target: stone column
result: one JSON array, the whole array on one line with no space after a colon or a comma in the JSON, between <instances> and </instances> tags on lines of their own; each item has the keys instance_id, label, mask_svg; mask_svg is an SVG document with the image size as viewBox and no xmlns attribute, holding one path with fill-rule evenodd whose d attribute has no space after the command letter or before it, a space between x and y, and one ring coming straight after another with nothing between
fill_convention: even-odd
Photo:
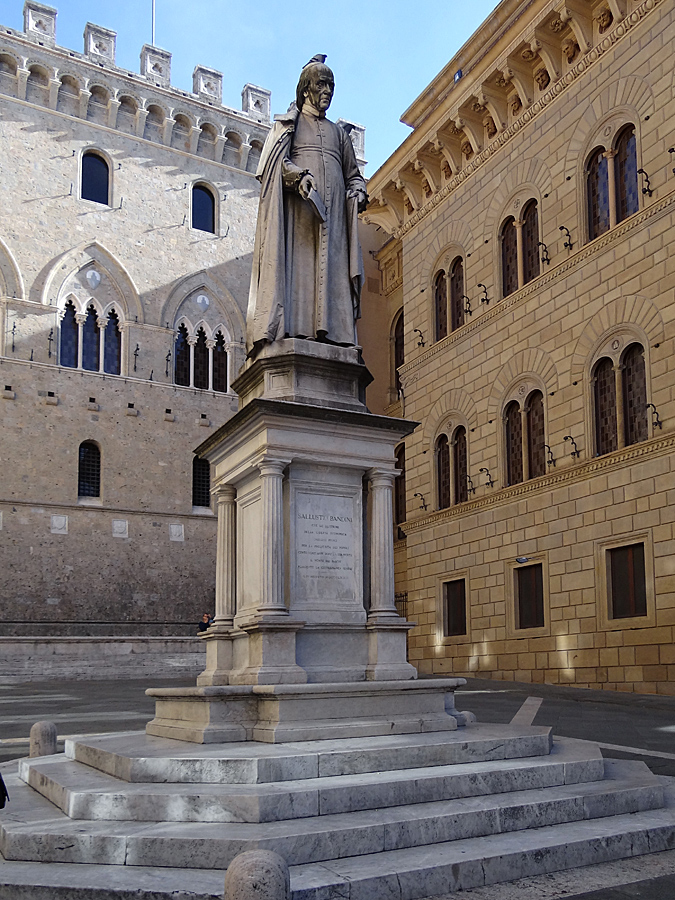
<instances>
[{"instance_id":1,"label":"stone column","mask_svg":"<svg viewBox=\"0 0 675 900\"><path fill-rule=\"evenodd\" d=\"M524 268L524 252L522 230L523 232L524 220L514 220L513 224L516 229L517 245L517 266L518 288L519 289L523 287L525 283Z\"/></svg>"},{"instance_id":2,"label":"stone column","mask_svg":"<svg viewBox=\"0 0 675 900\"><path fill-rule=\"evenodd\" d=\"M91 92L85 89L81 89L79 97L79 117L85 120L87 119L88 108L89 102L91 96Z\"/></svg>"},{"instance_id":3,"label":"stone column","mask_svg":"<svg viewBox=\"0 0 675 900\"><path fill-rule=\"evenodd\" d=\"M231 485L226 484L218 487L214 492L216 501L218 522L217 529L216 592L215 607L215 624L232 626L236 605L236 489Z\"/></svg>"},{"instance_id":4,"label":"stone column","mask_svg":"<svg viewBox=\"0 0 675 900\"><path fill-rule=\"evenodd\" d=\"M168 117L164 120L163 133L163 143L167 146L171 146L172 136L173 127L175 123L175 119Z\"/></svg>"},{"instance_id":5,"label":"stone column","mask_svg":"<svg viewBox=\"0 0 675 900\"><path fill-rule=\"evenodd\" d=\"M398 616L395 604L393 537L393 520L392 491L396 470L373 469L368 473L372 492L371 574L371 600L369 619L384 617Z\"/></svg>"},{"instance_id":6,"label":"stone column","mask_svg":"<svg viewBox=\"0 0 675 900\"><path fill-rule=\"evenodd\" d=\"M287 463L281 460L265 459L259 465L261 480L262 518L262 562L261 595L258 612L262 614L288 615L284 600L284 551L283 528L283 472Z\"/></svg>"},{"instance_id":7,"label":"stone column","mask_svg":"<svg viewBox=\"0 0 675 900\"><path fill-rule=\"evenodd\" d=\"M607 162L608 188L609 214L609 228L616 227L617 221L615 164L616 150L609 150L603 154Z\"/></svg>"},{"instance_id":8,"label":"stone column","mask_svg":"<svg viewBox=\"0 0 675 900\"><path fill-rule=\"evenodd\" d=\"M120 105L120 101L114 99L110 99L108 105L108 127L112 128L116 128L117 122L117 116Z\"/></svg>"},{"instance_id":9,"label":"stone column","mask_svg":"<svg viewBox=\"0 0 675 900\"><path fill-rule=\"evenodd\" d=\"M21 100L25 100L27 91L27 81L30 73L27 68L18 67L17 72L17 98Z\"/></svg>"},{"instance_id":10,"label":"stone column","mask_svg":"<svg viewBox=\"0 0 675 900\"><path fill-rule=\"evenodd\" d=\"M190 370L189 387L194 388L194 351L197 340L197 337L194 335L189 335L187 339L190 350Z\"/></svg>"},{"instance_id":11,"label":"stone column","mask_svg":"<svg viewBox=\"0 0 675 900\"><path fill-rule=\"evenodd\" d=\"M105 331L108 321L107 317L98 317L97 322L99 329L99 373L105 373L105 363L104 359L105 349Z\"/></svg>"},{"instance_id":12,"label":"stone column","mask_svg":"<svg viewBox=\"0 0 675 900\"><path fill-rule=\"evenodd\" d=\"M207 339L206 344L209 356L208 357L209 362L208 365L208 390L213 392L213 368L214 358L213 360L214 349L216 345L216 341L212 339Z\"/></svg>"},{"instance_id":13,"label":"stone column","mask_svg":"<svg viewBox=\"0 0 675 900\"><path fill-rule=\"evenodd\" d=\"M78 326L78 337L77 360L77 368L82 370L83 356L83 330L86 319L86 315L80 314L76 314L75 319Z\"/></svg>"},{"instance_id":14,"label":"stone column","mask_svg":"<svg viewBox=\"0 0 675 900\"><path fill-rule=\"evenodd\" d=\"M50 109L56 110L58 101L58 93L61 86L60 79L50 78L49 83L49 95L48 104Z\"/></svg>"},{"instance_id":15,"label":"stone column","mask_svg":"<svg viewBox=\"0 0 675 900\"><path fill-rule=\"evenodd\" d=\"M144 132L145 128L145 124L148 114L148 110L140 108L137 110L136 121L136 127L135 125L136 135L142 139Z\"/></svg>"}]
</instances>

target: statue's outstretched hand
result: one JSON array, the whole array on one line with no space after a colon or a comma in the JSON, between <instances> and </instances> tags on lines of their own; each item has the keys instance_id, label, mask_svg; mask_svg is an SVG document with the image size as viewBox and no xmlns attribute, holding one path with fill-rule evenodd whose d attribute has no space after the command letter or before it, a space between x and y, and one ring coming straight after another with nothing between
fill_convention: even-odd
<instances>
[{"instance_id":1,"label":"statue's outstretched hand","mask_svg":"<svg viewBox=\"0 0 675 900\"><path fill-rule=\"evenodd\" d=\"M298 184L298 191L301 197L306 200L309 196L311 190L317 188L311 173L305 173Z\"/></svg>"},{"instance_id":2,"label":"statue's outstretched hand","mask_svg":"<svg viewBox=\"0 0 675 900\"><path fill-rule=\"evenodd\" d=\"M362 214L365 210L369 199L367 193L361 190L355 189L357 190L349 190L347 193L347 199L356 198L358 202L358 212Z\"/></svg>"}]
</instances>

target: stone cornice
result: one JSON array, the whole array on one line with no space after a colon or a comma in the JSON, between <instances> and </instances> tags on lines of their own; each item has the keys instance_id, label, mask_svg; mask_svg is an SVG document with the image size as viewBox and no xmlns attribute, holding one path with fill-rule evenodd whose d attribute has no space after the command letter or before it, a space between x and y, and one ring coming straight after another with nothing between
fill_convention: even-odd
<instances>
[{"instance_id":1,"label":"stone cornice","mask_svg":"<svg viewBox=\"0 0 675 900\"><path fill-rule=\"evenodd\" d=\"M442 523L447 520L474 514L486 509L517 501L532 494L552 490L587 479L604 472L619 469L626 465L642 460L665 455L675 450L675 434L654 439L637 444L568 468L568 469L538 478L496 491L479 499L468 501L404 523L400 526L407 535Z\"/></svg>"},{"instance_id":2,"label":"stone cornice","mask_svg":"<svg viewBox=\"0 0 675 900\"><path fill-rule=\"evenodd\" d=\"M571 69L559 79L514 122L500 134L464 168L450 179L424 206L414 212L404 224L392 231L393 238L401 238L422 221L479 169L483 167L493 155L512 140L521 130L538 116L631 31L650 13L665 0L645 0L642 4L620 22L612 31L608 33ZM385 180L379 177L384 167L370 179L369 185L377 178L385 187ZM396 168L400 169L407 162L407 158ZM413 156L416 150L411 150Z\"/></svg>"},{"instance_id":3,"label":"stone cornice","mask_svg":"<svg viewBox=\"0 0 675 900\"><path fill-rule=\"evenodd\" d=\"M497 303L492 309L484 313L476 320L464 325L423 352L413 360L400 368L399 373L404 389L416 382L421 374L418 370L425 365L435 356L446 351L452 345L469 337L492 320L501 316L533 294L537 293L548 285L557 281L571 271L642 225L648 220L657 219L668 213L675 203L675 190L661 200L625 220L617 226L582 247L557 266L534 279L525 286Z\"/></svg>"}]
</instances>

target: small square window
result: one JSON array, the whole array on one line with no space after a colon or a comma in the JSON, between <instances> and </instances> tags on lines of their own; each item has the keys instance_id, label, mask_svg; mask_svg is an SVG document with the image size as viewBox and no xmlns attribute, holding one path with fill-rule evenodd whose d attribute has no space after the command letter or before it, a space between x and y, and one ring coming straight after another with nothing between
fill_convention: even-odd
<instances>
[{"instance_id":1,"label":"small square window","mask_svg":"<svg viewBox=\"0 0 675 900\"><path fill-rule=\"evenodd\" d=\"M443 583L443 620L444 636L467 635L466 594L466 583L464 578Z\"/></svg>"},{"instance_id":2,"label":"small square window","mask_svg":"<svg viewBox=\"0 0 675 900\"><path fill-rule=\"evenodd\" d=\"M514 586L517 618L516 629L540 628L544 626L544 602L543 579L543 567L541 563L529 566L525 566L514 569Z\"/></svg>"},{"instance_id":3,"label":"small square window","mask_svg":"<svg viewBox=\"0 0 675 900\"><path fill-rule=\"evenodd\" d=\"M644 543L638 543L608 550L609 611L611 619L630 618L647 615L647 605Z\"/></svg>"}]
</instances>

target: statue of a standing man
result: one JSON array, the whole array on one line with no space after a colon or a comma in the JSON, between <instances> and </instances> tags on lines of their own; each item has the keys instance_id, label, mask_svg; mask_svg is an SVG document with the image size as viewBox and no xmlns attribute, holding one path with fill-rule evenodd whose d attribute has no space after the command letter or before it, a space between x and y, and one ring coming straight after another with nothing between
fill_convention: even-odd
<instances>
[{"instance_id":1,"label":"statue of a standing man","mask_svg":"<svg viewBox=\"0 0 675 900\"><path fill-rule=\"evenodd\" d=\"M319 54L303 68L297 88L296 101L285 115L277 116L262 151L256 177L262 182L247 319L247 348L250 358L266 343L288 337L308 338L350 347L356 343L355 322L360 314L360 295L363 279L363 265L357 230L358 216L367 203L366 183L359 171L349 133L325 117L334 92L333 72L324 64L325 56Z\"/></svg>"}]
</instances>

